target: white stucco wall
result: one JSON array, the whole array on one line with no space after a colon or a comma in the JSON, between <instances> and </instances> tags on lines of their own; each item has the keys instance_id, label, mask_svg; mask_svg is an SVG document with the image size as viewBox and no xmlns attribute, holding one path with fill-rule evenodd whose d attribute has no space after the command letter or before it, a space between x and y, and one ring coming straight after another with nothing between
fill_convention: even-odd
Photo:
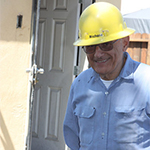
<instances>
[{"instance_id":1,"label":"white stucco wall","mask_svg":"<svg viewBox=\"0 0 150 150\"><path fill-rule=\"evenodd\" d=\"M25 145L26 123L27 107L28 103L27 98L28 100L28 76L29 76L26 72L26 68L30 67L29 66L30 56L30 31L31 19L32 1L16 0L2 0L0 7L0 112L0 126L1 124L0 133L0 150L23 150ZM22 28L16 28L17 20L17 15L22 15L23 17L22 24Z\"/></svg>"}]
</instances>

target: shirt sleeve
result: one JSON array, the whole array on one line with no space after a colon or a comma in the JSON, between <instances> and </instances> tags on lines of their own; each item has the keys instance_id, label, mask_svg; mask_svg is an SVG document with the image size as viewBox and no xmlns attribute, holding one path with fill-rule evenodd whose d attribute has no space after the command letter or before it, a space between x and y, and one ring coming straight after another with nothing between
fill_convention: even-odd
<instances>
[{"instance_id":1,"label":"shirt sleeve","mask_svg":"<svg viewBox=\"0 0 150 150\"><path fill-rule=\"evenodd\" d=\"M72 88L71 88L69 97L68 102L66 113L66 115L64 121L63 128L64 138L66 143L69 148L71 148L71 150L79 150L79 144L80 146L79 141L78 132L79 130L77 118L74 114L73 111L72 101L73 97L73 92Z\"/></svg>"}]
</instances>

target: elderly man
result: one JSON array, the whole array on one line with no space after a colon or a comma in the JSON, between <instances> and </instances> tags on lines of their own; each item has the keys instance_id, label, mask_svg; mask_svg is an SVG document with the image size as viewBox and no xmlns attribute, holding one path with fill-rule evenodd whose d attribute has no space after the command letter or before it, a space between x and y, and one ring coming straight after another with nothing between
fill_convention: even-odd
<instances>
[{"instance_id":1,"label":"elderly man","mask_svg":"<svg viewBox=\"0 0 150 150\"><path fill-rule=\"evenodd\" d=\"M77 46L82 46L87 56L91 68L81 73L74 81L71 87L66 114L64 122L64 137L67 145L73 150L150 150L150 66L132 60L126 50L129 44L129 35L135 31L127 27L119 10L111 4L103 2L99 2L91 5L85 9L80 18L79 23L79 39L73 44Z\"/></svg>"}]
</instances>

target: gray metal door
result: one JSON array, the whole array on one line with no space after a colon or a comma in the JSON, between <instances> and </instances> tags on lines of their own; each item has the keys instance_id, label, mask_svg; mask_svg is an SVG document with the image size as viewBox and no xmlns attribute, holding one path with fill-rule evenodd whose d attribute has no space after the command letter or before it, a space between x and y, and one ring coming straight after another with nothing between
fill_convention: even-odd
<instances>
[{"instance_id":1,"label":"gray metal door","mask_svg":"<svg viewBox=\"0 0 150 150\"><path fill-rule=\"evenodd\" d=\"M39 30L38 46L37 57L37 66L40 68L44 68L44 75L38 75L39 82L35 85L34 99L35 103L34 104L33 123L32 134L32 150L65 150L65 144L63 136L63 123L69 92L70 86L72 82L73 78L73 71L75 52L75 47L72 45L76 38L77 34L76 30L77 22L79 14L79 5L78 0L42 0L41 3L40 13Z\"/></svg>"}]
</instances>

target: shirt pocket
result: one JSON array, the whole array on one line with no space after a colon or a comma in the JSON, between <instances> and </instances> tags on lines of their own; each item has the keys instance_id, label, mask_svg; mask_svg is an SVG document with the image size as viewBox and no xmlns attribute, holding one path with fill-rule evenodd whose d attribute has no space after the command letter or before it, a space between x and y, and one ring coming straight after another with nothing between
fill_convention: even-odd
<instances>
[{"instance_id":1,"label":"shirt pocket","mask_svg":"<svg viewBox=\"0 0 150 150\"><path fill-rule=\"evenodd\" d=\"M136 109L133 107L116 107L115 110L115 118L116 122L115 129L115 138L116 142L121 143L138 143L143 139L144 135L145 130L144 132L143 124L147 124L148 125L149 120L145 112L145 108L140 108Z\"/></svg>"},{"instance_id":2,"label":"shirt pocket","mask_svg":"<svg viewBox=\"0 0 150 150\"><path fill-rule=\"evenodd\" d=\"M94 115L96 110L94 107L86 106L77 106L74 111L74 114L78 117L78 121L80 130L79 132L80 144L82 145L86 144L90 144L92 142L94 133L94 124L95 120L93 119L95 119Z\"/></svg>"}]
</instances>

